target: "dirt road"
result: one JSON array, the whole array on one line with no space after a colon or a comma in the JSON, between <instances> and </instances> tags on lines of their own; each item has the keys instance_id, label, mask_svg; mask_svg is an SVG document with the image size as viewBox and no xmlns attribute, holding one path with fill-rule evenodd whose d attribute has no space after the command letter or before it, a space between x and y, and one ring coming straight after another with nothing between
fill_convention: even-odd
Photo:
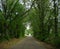
<instances>
[{"instance_id":1,"label":"dirt road","mask_svg":"<svg viewBox=\"0 0 60 49\"><path fill-rule=\"evenodd\" d=\"M26 38L20 43L8 49L47 49L43 46L40 46L36 41L35 39L31 37L28 37Z\"/></svg>"}]
</instances>

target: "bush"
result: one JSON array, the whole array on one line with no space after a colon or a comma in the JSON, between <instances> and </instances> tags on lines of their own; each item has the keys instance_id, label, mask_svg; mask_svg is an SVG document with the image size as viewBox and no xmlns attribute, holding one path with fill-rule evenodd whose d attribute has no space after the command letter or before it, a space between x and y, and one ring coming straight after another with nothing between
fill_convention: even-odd
<instances>
[{"instance_id":1,"label":"bush","mask_svg":"<svg viewBox=\"0 0 60 49\"><path fill-rule=\"evenodd\" d=\"M60 49L60 38L59 37L55 39L54 42L54 47L55 45L57 49Z\"/></svg>"}]
</instances>

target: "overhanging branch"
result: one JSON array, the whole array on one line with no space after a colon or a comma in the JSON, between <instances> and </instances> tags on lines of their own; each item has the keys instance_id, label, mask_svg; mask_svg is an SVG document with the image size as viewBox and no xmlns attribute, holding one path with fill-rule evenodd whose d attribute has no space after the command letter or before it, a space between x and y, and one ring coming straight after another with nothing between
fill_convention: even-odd
<instances>
[{"instance_id":1,"label":"overhanging branch","mask_svg":"<svg viewBox=\"0 0 60 49\"><path fill-rule=\"evenodd\" d=\"M31 6L30 9L29 9L20 15L21 16L24 18L25 16L24 15L31 10L34 4L34 1L33 1ZM12 20L10 21L14 21L17 17L18 18L17 16Z\"/></svg>"}]
</instances>

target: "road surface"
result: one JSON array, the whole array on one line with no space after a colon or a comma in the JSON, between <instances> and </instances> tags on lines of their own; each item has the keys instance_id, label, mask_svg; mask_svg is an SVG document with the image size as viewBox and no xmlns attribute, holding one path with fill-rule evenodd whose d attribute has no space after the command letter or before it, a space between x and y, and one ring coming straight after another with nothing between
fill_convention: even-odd
<instances>
[{"instance_id":1,"label":"road surface","mask_svg":"<svg viewBox=\"0 0 60 49\"><path fill-rule=\"evenodd\" d=\"M40 46L37 42L33 37L27 37L18 44L14 46L13 46L10 48L8 49L47 49L43 46Z\"/></svg>"}]
</instances>

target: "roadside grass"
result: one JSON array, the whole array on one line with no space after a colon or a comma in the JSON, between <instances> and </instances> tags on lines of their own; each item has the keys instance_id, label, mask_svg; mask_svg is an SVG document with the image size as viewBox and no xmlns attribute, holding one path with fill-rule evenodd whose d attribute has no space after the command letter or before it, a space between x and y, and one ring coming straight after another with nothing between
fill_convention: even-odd
<instances>
[{"instance_id":1,"label":"roadside grass","mask_svg":"<svg viewBox=\"0 0 60 49\"><path fill-rule=\"evenodd\" d=\"M17 39L15 38L8 41L5 41L0 43L0 49L8 49L8 48L13 46L19 43L22 39Z\"/></svg>"}]
</instances>

